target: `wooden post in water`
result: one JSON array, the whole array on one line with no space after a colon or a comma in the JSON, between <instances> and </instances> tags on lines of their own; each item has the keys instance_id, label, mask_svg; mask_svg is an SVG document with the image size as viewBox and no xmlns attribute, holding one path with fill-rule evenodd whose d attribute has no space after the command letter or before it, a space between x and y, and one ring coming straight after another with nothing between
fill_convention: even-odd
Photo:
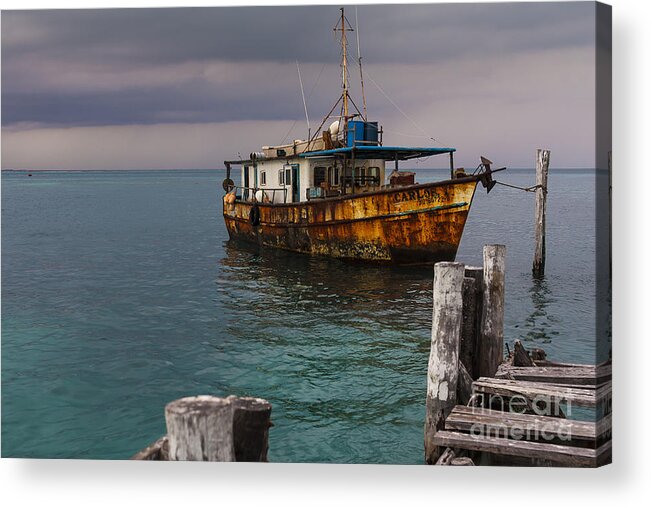
<instances>
[{"instance_id":1,"label":"wooden post in water","mask_svg":"<svg viewBox=\"0 0 651 507\"><path fill-rule=\"evenodd\" d=\"M483 267L478 267L466 266L463 284L463 318L459 358L469 375L474 379L478 378L476 364L478 357L477 353L478 337L480 334L480 327L483 301Z\"/></svg>"},{"instance_id":2,"label":"wooden post in water","mask_svg":"<svg viewBox=\"0 0 651 507\"><path fill-rule=\"evenodd\" d=\"M457 396L458 366L462 319L462 294L464 275L464 267L462 263L448 262L439 262L434 267L433 302L433 313L430 356L428 367L425 432L425 459L428 464L436 463L441 450L433 444L433 438L449 413L456 406Z\"/></svg>"},{"instance_id":3,"label":"wooden post in water","mask_svg":"<svg viewBox=\"0 0 651 507\"><path fill-rule=\"evenodd\" d=\"M537 277L543 276L545 268L545 249L546 205L548 174L550 154L549 150L538 149L536 156L536 183L535 212L535 248L532 272Z\"/></svg>"},{"instance_id":4,"label":"wooden post in water","mask_svg":"<svg viewBox=\"0 0 651 507\"><path fill-rule=\"evenodd\" d=\"M271 414L272 406L268 401L258 398L228 396L233 405L233 434L235 457L236 462L266 462L267 458L269 429L271 425Z\"/></svg>"},{"instance_id":5,"label":"wooden post in water","mask_svg":"<svg viewBox=\"0 0 651 507\"><path fill-rule=\"evenodd\" d=\"M481 377L493 377L504 357L503 346L504 303L505 291L505 259L506 247L502 245L485 245L483 250L484 270L483 304L481 322L481 331L478 342L478 368L476 374Z\"/></svg>"},{"instance_id":6,"label":"wooden post in water","mask_svg":"<svg viewBox=\"0 0 651 507\"><path fill-rule=\"evenodd\" d=\"M235 461L235 454L233 436L233 405L231 400L212 396L194 396L173 401L166 406L165 413L169 443L169 461L215 461L226 462Z\"/></svg>"},{"instance_id":7,"label":"wooden post in water","mask_svg":"<svg viewBox=\"0 0 651 507\"><path fill-rule=\"evenodd\" d=\"M476 338L476 280L469 277L464 277L462 289L462 304L463 308L462 315L462 324L460 340L459 356L459 360L465 367L468 373L473 371L472 367Z\"/></svg>"}]
</instances>

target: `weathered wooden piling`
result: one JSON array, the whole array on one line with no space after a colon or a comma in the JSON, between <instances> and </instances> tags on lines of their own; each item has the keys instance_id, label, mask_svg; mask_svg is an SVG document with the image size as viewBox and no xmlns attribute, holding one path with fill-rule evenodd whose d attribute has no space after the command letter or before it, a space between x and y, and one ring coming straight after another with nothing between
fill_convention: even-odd
<instances>
[{"instance_id":1,"label":"weathered wooden piling","mask_svg":"<svg viewBox=\"0 0 651 507\"><path fill-rule=\"evenodd\" d=\"M431 349L428 367L425 432L425 455L427 463L435 464L440 454L440 450L432 441L438 429L457 402L457 391L459 352L463 309L462 292L464 277L464 264L452 262L440 262L434 266L433 302L433 315L431 339Z\"/></svg>"},{"instance_id":2,"label":"weathered wooden piling","mask_svg":"<svg viewBox=\"0 0 651 507\"><path fill-rule=\"evenodd\" d=\"M536 180L535 221L535 249L532 269L534 276L543 276L545 268L545 256L546 252L545 239L546 215L546 205L548 182L548 174L550 155L550 150L537 149L536 158Z\"/></svg>"},{"instance_id":3,"label":"weathered wooden piling","mask_svg":"<svg viewBox=\"0 0 651 507\"><path fill-rule=\"evenodd\" d=\"M526 466L581 466L596 467L610 462L612 454L610 405L612 393L612 370L609 362L595 366L550 362L541 349L526 350L520 339L515 341L513 353L505 360L503 351L504 341L505 249L504 245L486 245L483 252L484 268L466 268L456 263L439 263L434 268L434 300L431 349L428 368L425 434L425 459L428 464L447 465L502 464ZM594 422L568 420L572 405L594 408L605 416ZM479 332L473 334L472 318L479 322ZM466 365L471 363L478 378L471 376ZM474 342L476 350L468 350Z\"/></svg>"},{"instance_id":4,"label":"weathered wooden piling","mask_svg":"<svg viewBox=\"0 0 651 507\"><path fill-rule=\"evenodd\" d=\"M165 413L169 443L169 461L215 461L226 462L235 461L235 452L233 436L233 414L234 408L232 400L210 396L194 396L173 401L166 406Z\"/></svg>"},{"instance_id":5,"label":"weathered wooden piling","mask_svg":"<svg viewBox=\"0 0 651 507\"><path fill-rule=\"evenodd\" d=\"M505 263L506 247L502 245L485 245L483 251L484 266L483 271L483 303L481 318L480 334L478 338L477 357L477 376L491 377L495 374L504 357L503 343L505 284Z\"/></svg>"},{"instance_id":6,"label":"weathered wooden piling","mask_svg":"<svg viewBox=\"0 0 651 507\"><path fill-rule=\"evenodd\" d=\"M235 461L242 462L267 462L269 428L271 424L271 414L272 406L268 401L258 398L228 396L233 405L233 434L235 457Z\"/></svg>"},{"instance_id":7,"label":"weathered wooden piling","mask_svg":"<svg viewBox=\"0 0 651 507\"><path fill-rule=\"evenodd\" d=\"M272 425L271 420L272 405L267 401L260 398L231 396L224 398L209 396L195 396L173 401L166 406L165 413L168 433L130 458L134 460L179 461L220 461L267 462L269 429Z\"/></svg>"},{"instance_id":8,"label":"weathered wooden piling","mask_svg":"<svg viewBox=\"0 0 651 507\"><path fill-rule=\"evenodd\" d=\"M460 348L459 358L465 369L472 379L478 378L478 369L477 364L478 360L477 349L478 336L480 336L480 330L483 301L483 267L466 266L465 269L463 287L463 319Z\"/></svg>"}]
</instances>

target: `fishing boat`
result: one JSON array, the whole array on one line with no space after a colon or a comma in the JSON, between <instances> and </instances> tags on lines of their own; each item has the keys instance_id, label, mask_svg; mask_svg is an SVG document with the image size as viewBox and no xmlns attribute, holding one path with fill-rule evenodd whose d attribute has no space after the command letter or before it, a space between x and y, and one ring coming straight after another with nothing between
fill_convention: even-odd
<instances>
[{"instance_id":1,"label":"fishing boat","mask_svg":"<svg viewBox=\"0 0 651 507\"><path fill-rule=\"evenodd\" d=\"M357 50L364 107L361 112L350 96L347 55L347 32L353 30L342 9L335 30L341 32L342 62L342 91L334 105L314 134L305 139L278 146L265 146L245 159L225 161L226 177L223 182L223 214L230 240L306 254L328 256L344 259L408 265L429 264L445 260L454 260L478 183L490 191L495 183L491 173L504 169L491 169L491 162L485 157L471 174L454 166L455 147L422 147L384 146L383 129L378 123L367 119L361 58ZM401 170L400 162L433 156L448 156L450 170L449 179L421 184L416 183L414 172ZM239 185L234 182L234 167L239 167ZM387 164L393 163L393 171L386 176Z\"/></svg>"}]
</instances>

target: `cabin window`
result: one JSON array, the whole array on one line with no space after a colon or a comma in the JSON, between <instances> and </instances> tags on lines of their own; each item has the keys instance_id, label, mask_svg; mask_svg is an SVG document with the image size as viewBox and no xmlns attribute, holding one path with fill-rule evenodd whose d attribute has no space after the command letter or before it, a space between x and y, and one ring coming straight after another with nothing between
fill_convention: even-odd
<instances>
[{"instance_id":1,"label":"cabin window","mask_svg":"<svg viewBox=\"0 0 651 507\"><path fill-rule=\"evenodd\" d=\"M291 185L292 183L292 175L291 166L284 168L285 177L284 175L284 184L287 185Z\"/></svg>"},{"instance_id":2,"label":"cabin window","mask_svg":"<svg viewBox=\"0 0 651 507\"><path fill-rule=\"evenodd\" d=\"M282 169L278 171L278 184L280 185L284 185L284 169L283 171Z\"/></svg>"},{"instance_id":3,"label":"cabin window","mask_svg":"<svg viewBox=\"0 0 651 507\"><path fill-rule=\"evenodd\" d=\"M336 166L329 166L327 169L327 181L330 185L335 186L339 186L340 182L340 168Z\"/></svg>"},{"instance_id":4,"label":"cabin window","mask_svg":"<svg viewBox=\"0 0 651 507\"><path fill-rule=\"evenodd\" d=\"M320 187L322 183L326 182L326 167L319 166L314 168L314 187Z\"/></svg>"},{"instance_id":5,"label":"cabin window","mask_svg":"<svg viewBox=\"0 0 651 507\"><path fill-rule=\"evenodd\" d=\"M266 171L261 171L260 176L260 180L261 186L267 185L266 184Z\"/></svg>"}]
</instances>

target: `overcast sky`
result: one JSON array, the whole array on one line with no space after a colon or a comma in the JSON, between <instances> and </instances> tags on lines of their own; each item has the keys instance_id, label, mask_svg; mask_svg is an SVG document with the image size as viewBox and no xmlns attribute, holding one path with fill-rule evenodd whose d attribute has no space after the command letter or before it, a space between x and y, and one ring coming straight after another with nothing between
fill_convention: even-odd
<instances>
[{"instance_id":1,"label":"overcast sky","mask_svg":"<svg viewBox=\"0 0 651 507\"><path fill-rule=\"evenodd\" d=\"M338 6L274 7L18 11L2 11L2 167L36 169L101 169L206 168L223 167L222 160L308 135L295 62L299 61L313 130L340 95L340 49L332 29L339 16ZM456 146L458 166L476 167L480 154L509 167L532 167L536 148L550 148L554 167L594 167L595 97L595 7L593 2L457 4L359 6L358 15L369 117L385 127L385 144ZM356 65L350 69L354 100L361 105ZM352 65L357 52L353 33L349 46ZM347 5L347 18L355 26L355 8ZM433 158L422 166L446 166Z\"/></svg>"}]
</instances>

